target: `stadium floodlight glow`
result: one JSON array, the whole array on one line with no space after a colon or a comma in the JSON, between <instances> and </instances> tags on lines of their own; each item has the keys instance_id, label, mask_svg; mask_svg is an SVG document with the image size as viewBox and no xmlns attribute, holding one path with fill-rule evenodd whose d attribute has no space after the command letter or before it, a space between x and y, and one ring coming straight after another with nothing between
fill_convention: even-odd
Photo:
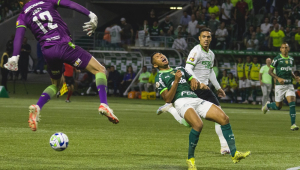
<instances>
[{"instance_id":1,"label":"stadium floodlight glow","mask_svg":"<svg viewBox=\"0 0 300 170\"><path fill-rule=\"evenodd\" d=\"M178 10L181 10L183 8L181 7L177 7Z\"/></svg>"},{"instance_id":2,"label":"stadium floodlight glow","mask_svg":"<svg viewBox=\"0 0 300 170\"><path fill-rule=\"evenodd\" d=\"M177 8L175 7L170 7L170 9L174 10L175 9Z\"/></svg>"}]
</instances>

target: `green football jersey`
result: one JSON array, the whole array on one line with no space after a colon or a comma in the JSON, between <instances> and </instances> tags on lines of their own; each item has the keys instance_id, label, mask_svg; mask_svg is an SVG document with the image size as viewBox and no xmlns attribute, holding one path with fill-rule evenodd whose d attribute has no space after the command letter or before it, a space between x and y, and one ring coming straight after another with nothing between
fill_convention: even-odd
<instances>
[{"instance_id":1,"label":"green football jersey","mask_svg":"<svg viewBox=\"0 0 300 170\"><path fill-rule=\"evenodd\" d=\"M280 54L274 58L272 63L270 67L274 68L276 72L276 75L281 78L285 79L284 85L285 84L292 84L292 69L294 66L294 60L292 56L285 57ZM276 85L280 85L280 84L276 79Z\"/></svg>"},{"instance_id":2,"label":"green football jersey","mask_svg":"<svg viewBox=\"0 0 300 170\"><path fill-rule=\"evenodd\" d=\"M196 94L191 90L189 82L193 77L190 73L187 72L185 68L181 67L177 67L174 69L171 68L171 69L163 71L159 71L159 72L155 78L156 86L157 89L159 90L160 94L166 90L170 90L172 86L175 79L175 72L176 74L177 70L180 70L182 74L182 76L178 84L177 90L173 100L172 99L172 103L176 101L177 99L182 98L187 98L185 97L194 98L198 98Z\"/></svg>"}]
</instances>

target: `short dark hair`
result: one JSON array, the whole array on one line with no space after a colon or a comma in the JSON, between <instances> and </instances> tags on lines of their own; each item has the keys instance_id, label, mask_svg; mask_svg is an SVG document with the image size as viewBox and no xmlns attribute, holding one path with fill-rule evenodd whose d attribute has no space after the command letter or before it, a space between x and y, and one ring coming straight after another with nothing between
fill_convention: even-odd
<instances>
[{"instance_id":1,"label":"short dark hair","mask_svg":"<svg viewBox=\"0 0 300 170\"><path fill-rule=\"evenodd\" d=\"M158 53L161 53L159 52L155 52L150 55L151 59L151 63L153 66L153 56Z\"/></svg>"},{"instance_id":2,"label":"short dark hair","mask_svg":"<svg viewBox=\"0 0 300 170\"><path fill-rule=\"evenodd\" d=\"M283 44L287 44L288 46L290 45L286 42L282 42L281 45L282 47Z\"/></svg>"},{"instance_id":3,"label":"short dark hair","mask_svg":"<svg viewBox=\"0 0 300 170\"><path fill-rule=\"evenodd\" d=\"M202 28L199 33L200 36L201 34L201 33L205 31L212 32L211 29L207 28Z\"/></svg>"}]
</instances>

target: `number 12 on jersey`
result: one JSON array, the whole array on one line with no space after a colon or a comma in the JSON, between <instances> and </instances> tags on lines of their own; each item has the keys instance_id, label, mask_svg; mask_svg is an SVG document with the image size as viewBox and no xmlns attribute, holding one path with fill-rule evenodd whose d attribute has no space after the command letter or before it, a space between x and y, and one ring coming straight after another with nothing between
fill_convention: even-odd
<instances>
[{"instance_id":1,"label":"number 12 on jersey","mask_svg":"<svg viewBox=\"0 0 300 170\"><path fill-rule=\"evenodd\" d=\"M40 21L41 19L42 21L46 21L48 18L48 29L51 30L56 29L58 27L57 24L53 24L53 18L50 13L49 11L46 11L39 14L39 16L40 20L38 18L39 17L35 16L33 17L33 21L38 25L45 35L48 32Z\"/></svg>"}]
</instances>

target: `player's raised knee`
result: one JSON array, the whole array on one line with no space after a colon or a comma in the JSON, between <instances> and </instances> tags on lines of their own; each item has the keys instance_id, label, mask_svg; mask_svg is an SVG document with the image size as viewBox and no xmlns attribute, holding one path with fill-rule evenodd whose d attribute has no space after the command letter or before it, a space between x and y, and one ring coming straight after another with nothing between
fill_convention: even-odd
<instances>
[{"instance_id":1,"label":"player's raised knee","mask_svg":"<svg viewBox=\"0 0 300 170\"><path fill-rule=\"evenodd\" d=\"M100 63L96 65L95 68L96 72L100 72L105 73L106 72L106 68L102 65Z\"/></svg>"},{"instance_id":2,"label":"player's raised knee","mask_svg":"<svg viewBox=\"0 0 300 170\"><path fill-rule=\"evenodd\" d=\"M218 124L222 125L225 125L229 123L229 117L225 114L223 114L219 117L221 117L221 122Z\"/></svg>"},{"instance_id":3,"label":"player's raised knee","mask_svg":"<svg viewBox=\"0 0 300 170\"><path fill-rule=\"evenodd\" d=\"M192 127L193 129L199 132L201 132L203 127L203 123L196 123L198 124L194 124Z\"/></svg>"}]
</instances>

